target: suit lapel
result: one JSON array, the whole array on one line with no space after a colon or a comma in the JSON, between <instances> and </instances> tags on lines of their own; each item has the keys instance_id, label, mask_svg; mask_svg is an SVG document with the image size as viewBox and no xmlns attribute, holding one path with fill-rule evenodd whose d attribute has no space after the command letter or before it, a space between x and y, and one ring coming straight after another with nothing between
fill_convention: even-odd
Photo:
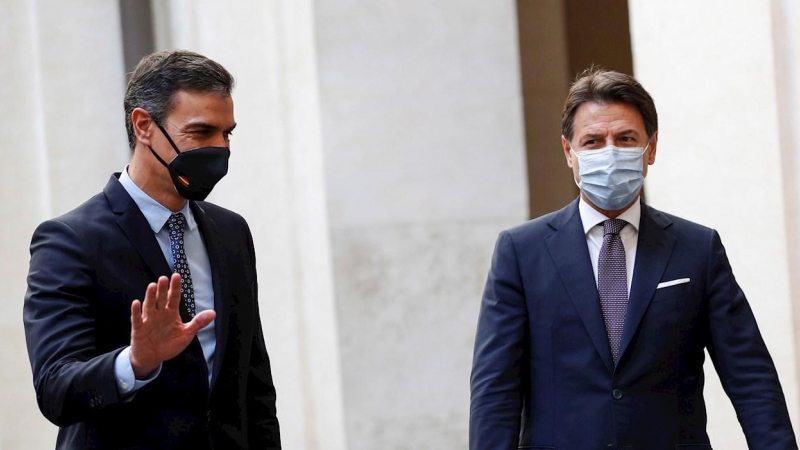
<instances>
[{"instance_id":1,"label":"suit lapel","mask_svg":"<svg viewBox=\"0 0 800 450\"><path fill-rule=\"evenodd\" d=\"M572 204L558 212L550 222L550 226L557 231L546 237L546 244L551 257L578 313L593 343L609 371L613 371L613 362L604 322L600 306L600 302L585 235L576 200Z\"/></svg>"},{"instance_id":2,"label":"suit lapel","mask_svg":"<svg viewBox=\"0 0 800 450\"><path fill-rule=\"evenodd\" d=\"M118 215L117 224L143 260L153 282L160 276L170 276L171 270L165 258L150 226L141 211L119 182L117 178L118 174L114 174L111 178L104 191L113 212Z\"/></svg>"},{"instance_id":3,"label":"suit lapel","mask_svg":"<svg viewBox=\"0 0 800 450\"><path fill-rule=\"evenodd\" d=\"M200 229L206 248L212 272L212 281L214 292L214 308L216 313L215 326L216 349L210 390L212 389L216 380L224 358L228 332L228 302L229 296L227 284L222 281L229 279L225 253L219 244L223 239L215 222L198 203L193 201L190 205L196 221Z\"/></svg>"},{"instance_id":4,"label":"suit lapel","mask_svg":"<svg viewBox=\"0 0 800 450\"><path fill-rule=\"evenodd\" d=\"M625 352L633 338L649 305L670 258L675 242L675 238L664 230L672 224L666 216L642 203L642 209L633 279L632 281L627 312L620 344L620 361L625 356Z\"/></svg>"}]
</instances>

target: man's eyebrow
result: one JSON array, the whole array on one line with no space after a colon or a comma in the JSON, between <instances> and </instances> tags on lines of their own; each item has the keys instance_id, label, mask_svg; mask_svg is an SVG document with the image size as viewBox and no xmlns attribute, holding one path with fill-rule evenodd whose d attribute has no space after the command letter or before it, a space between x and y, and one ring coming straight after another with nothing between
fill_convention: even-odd
<instances>
[{"instance_id":1,"label":"man's eyebrow","mask_svg":"<svg viewBox=\"0 0 800 450\"><path fill-rule=\"evenodd\" d=\"M596 132L592 132L584 134L578 136L580 140L589 139L593 139L602 138L604 135L602 133Z\"/></svg>"},{"instance_id":2,"label":"man's eyebrow","mask_svg":"<svg viewBox=\"0 0 800 450\"><path fill-rule=\"evenodd\" d=\"M183 131L201 130L208 129L213 129L220 128L215 125L208 123L204 121L198 121L186 123L183 127ZM231 127L225 130L227 132L231 132L237 125L235 122Z\"/></svg>"},{"instance_id":3,"label":"man's eyebrow","mask_svg":"<svg viewBox=\"0 0 800 450\"><path fill-rule=\"evenodd\" d=\"M214 126L206 122L202 121L197 121L195 122L189 122L183 125L183 129L185 130L196 129L203 129L214 128Z\"/></svg>"}]
</instances>

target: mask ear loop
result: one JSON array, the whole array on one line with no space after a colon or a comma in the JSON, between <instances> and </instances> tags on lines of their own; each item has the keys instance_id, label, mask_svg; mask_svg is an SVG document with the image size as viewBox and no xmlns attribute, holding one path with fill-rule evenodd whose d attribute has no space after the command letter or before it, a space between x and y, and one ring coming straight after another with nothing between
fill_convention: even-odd
<instances>
[{"instance_id":1,"label":"mask ear loop","mask_svg":"<svg viewBox=\"0 0 800 450\"><path fill-rule=\"evenodd\" d=\"M580 161L580 159L571 142L567 141L570 146L570 150L571 156L572 154L574 158L573 165L577 162L578 164ZM574 170L573 172L573 181L577 187L581 190L581 188L580 184L575 177Z\"/></svg>"},{"instance_id":2,"label":"mask ear loop","mask_svg":"<svg viewBox=\"0 0 800 450\"><path fill-rule=\"evenodd\" d=\"M156 124L171 145L174 150L177 154L181 153L174 142L164 128L160 124L156 122ZM159 161L164 167L168 167L168 163L167 163L153 150L151 146L147 146L153 154Z\"/></svg>"},{"instance_id":3,"label":"mask ear loop","mask_svg":"<svg viewBox=\"0 0 800 450\"><path fill-rule=\"evenodd\" d=\"M164 128L163 128L161 124L157 123L156 123L158 127L162 132L177 154L181 153L176 145Z\"/></svg>"}]
</instances>

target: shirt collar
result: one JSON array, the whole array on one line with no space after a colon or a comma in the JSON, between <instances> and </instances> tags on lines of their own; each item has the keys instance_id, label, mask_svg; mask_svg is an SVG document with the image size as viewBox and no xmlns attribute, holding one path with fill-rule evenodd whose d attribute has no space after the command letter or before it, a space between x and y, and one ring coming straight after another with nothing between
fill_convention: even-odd
<instances>
[{"instance_id":1,"label":"shirt collar","mask_svg":"<svg viewBox=\"0 0 800 450\"><path fill-rule=\"evenodd\" d=\"M595 209L585 201L582 194L579 201L579 211L585 234L588 234L593 227L600 224L609 218ZM641 201L636 201L626 210L616 218L624 220L634 227L637 232L639 227L641 215Z\"/></svg>"},{"instance_id":2,"label":"shirt collar","mask_svg":"<svg viewBox=\"0 0 800 450\"><path fill-rule=\"evenodd\" d=\"M171 211L159 203L139 188L130 177L127 171L127 165L119 177L119 181L124 188L134 201L144 216L154 233L160 232L171 215ZM187 201L180 210L186 219L186 226L188 230L193 230L197 226L188 201Z\"/></svg>"}]
</instances>

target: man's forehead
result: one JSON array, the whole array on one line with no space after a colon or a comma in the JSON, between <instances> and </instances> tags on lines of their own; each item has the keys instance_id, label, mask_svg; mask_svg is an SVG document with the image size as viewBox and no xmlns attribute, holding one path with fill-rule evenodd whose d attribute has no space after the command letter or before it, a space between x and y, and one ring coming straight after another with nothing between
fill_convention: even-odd
<instances>
[{"instance_id":1,"label":"man's forehead","mask_svg":"<svg viewBox=\"0 0 800 450\"><path fill-rule=\"evenodd\" d=\"M233 114L233 101L230 95L223 95L213 92L203 92L180 90L175 93L172 100L172 107L167 115L170 120L178 121L187 125L192 124L221 127L226 128L235 126Z\"/></svg>"},{"instance_id":2,"label":"man's forehead","mask_svg":"<svg viewBox=\"0 0 800 450\"><path fill-rule=\"evenodd\" d=\"M644 132L644 122L638 110L634 106L624 103L609 103L587 102L579 107L576 111L575 118L575 131L583 134L604 131L611 129L615 132Z\"/></svg>"}]
</instances>

